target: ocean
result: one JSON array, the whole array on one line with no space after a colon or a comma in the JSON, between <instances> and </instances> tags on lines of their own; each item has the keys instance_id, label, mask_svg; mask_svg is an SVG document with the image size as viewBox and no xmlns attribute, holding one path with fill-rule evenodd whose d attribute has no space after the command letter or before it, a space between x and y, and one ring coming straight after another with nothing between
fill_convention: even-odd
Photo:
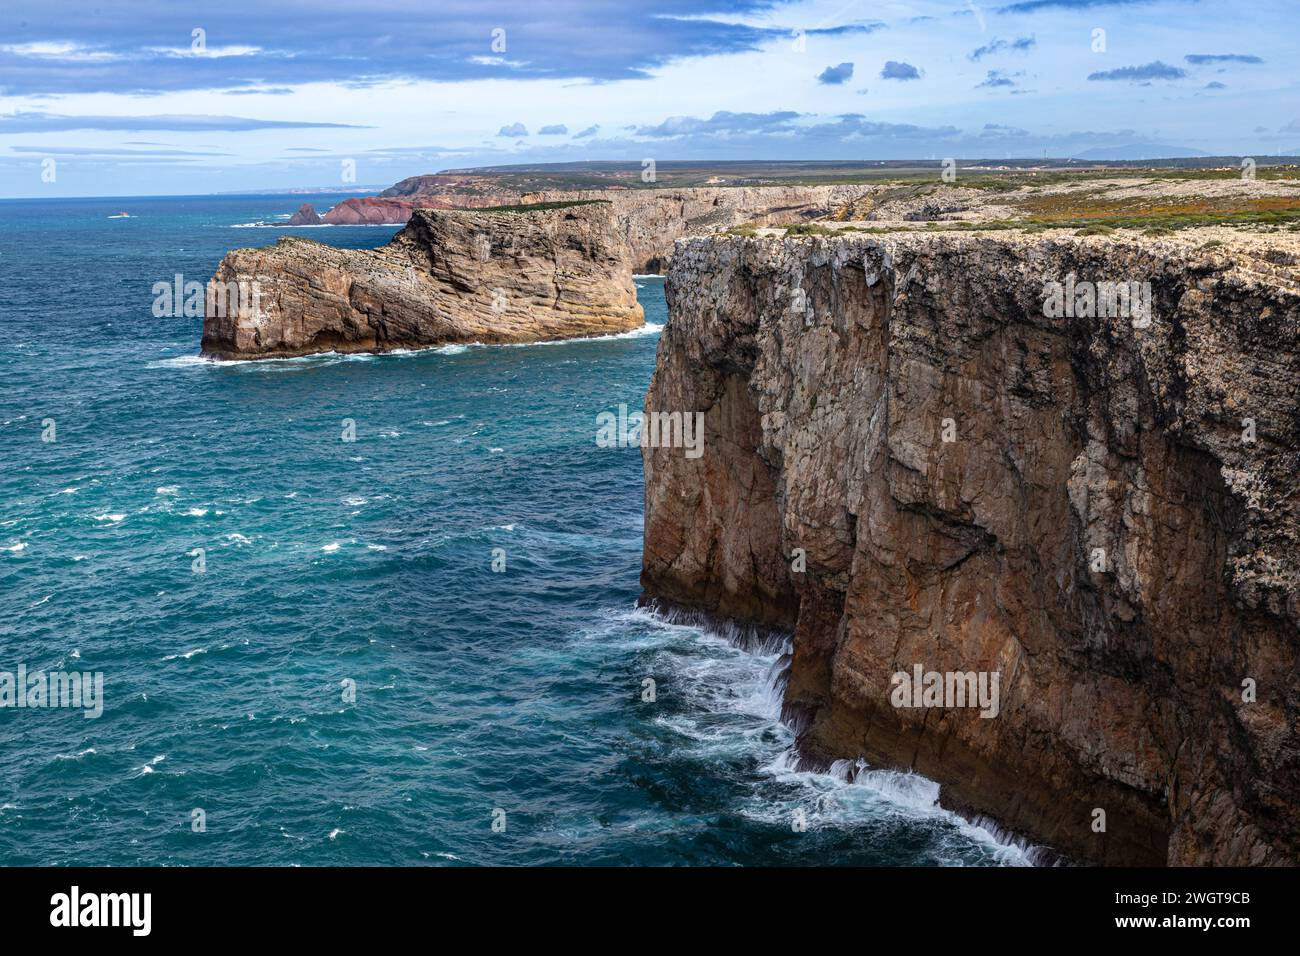
<instances>
[{"instance_id":1,"label":"ocean","mask_svg":"<svg viewBox=\"0 0 1300 956\"><path fill-rule=\"evenodd\" d=\"M291 233L354 249L383 245L396 227L276 228L304 201L324 210L339 196L290 195L0 202L0 671L103 673L102 716L73 708L0 706L0 864L148 865L563 864L614 865L1024 865L1026 853L936 806L937 785L915 775L837 765L824 774L796 770L780 712L781 646L745 651L717 633L670 623L637 608L644 487L639 450L596 447L597 414L642 404L666 313L662 279L637 277L648 324L643 332L587 341L217 364L198 359L201 317L154 314L155 283L208 280L225 252Z\"/></svg>"}]
</instances>

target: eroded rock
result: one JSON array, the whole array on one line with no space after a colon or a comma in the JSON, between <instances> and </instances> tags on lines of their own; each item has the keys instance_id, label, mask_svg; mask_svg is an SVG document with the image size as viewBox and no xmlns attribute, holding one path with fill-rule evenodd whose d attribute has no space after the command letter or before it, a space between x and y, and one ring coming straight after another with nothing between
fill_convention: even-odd
<instances>
[{"instance_id":1,"label":"eroded rock","mask_svg":"<svg viewBox=\"0 0 1300 956\"><path fill-rule=\"evenodd\" d=\"M795 633L786 703L801 719L800 750L811 762L862 756L873 764L914 769L940 782L944 804L973 816L981 814L1075 859L1105 863L1286 864L1300 859L1300 486L1300 298L1293 236L1196 229L1165 240L965 233L763 239L719 237L678 242L667 283L670 312L645 409L705 412L705 454L693 460L674 448L647 448L643 597ZM995 672L1001 676L999 716L988 720L972 708L894 706L891 677L919 666L939 672ZM1045 282L1150 282L1153 306L1148 324L1126 315L1047 315Z\"/></svg>"},{"instance_id":2,"label":"eroded rock","mask_svg":"<svg viewBox=\"0 0 1300 956\"><path fill-rule=\"evenodd\" d=\"M288 220L287 225L292 226L318 225L322 222L321 218L314 208L310 203L304 203Z\"/></svg>"},{"instance_id":3,"label":"eroded rock","mask_svg":"<svg viewBox=\"0 0 1300 956\"><path fill-rule=\"evenodd\" d=\"M414 204L405 201L376 197L348 198L333 207L320 219L324 223L334 225L400 225L408 222L415 208Z\"/></svg>"},{"instance_id":4,"label":"eroded rock","mask_svg":"<svg viewBox=\"0 0 1300 956\"><path fill-rule=\"evenodd\" d=\"M404 229L388 244L376 250L347 250L297 238L285 238L269 248L232 250L224 259L210 285L202 342L202 353L220 358L285 357L324 351L378 351L460 342L505 343L600 335L629 330L644 325L644 314L636 299L627 245L607 205L598 202L509 212L418 210ZM213 289L218 288L243 291L237 307L214 307Z\"/></svg>"}]
</instances>

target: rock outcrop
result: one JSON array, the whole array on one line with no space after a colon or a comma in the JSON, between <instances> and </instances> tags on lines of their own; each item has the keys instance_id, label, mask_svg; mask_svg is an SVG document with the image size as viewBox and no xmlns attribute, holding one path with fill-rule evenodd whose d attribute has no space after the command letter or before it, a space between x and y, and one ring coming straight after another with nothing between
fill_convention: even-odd
<instances>
[{"instance_id":1,"label":"rock outcrop","mask_svg":"<svg viewBox=\"0 0 1300 956\"><path fill-rule=\"evenodd\" d=\"M525 202L604 199L609 200L630 244L634 267L638 273L663 273L677 238L712 233L747 223L763 226L786 226L821 218L879 188L871 186L806 186L711 187L619 189L525 193Z\"/></svg>"},{"instance_id":2,"label":"rock outcrop","mask_svg":"<svg viewBox=\"0 0 1300 956\"><path fill-rule=\"evenodd\" d=\"M272 247L233 250L223 259L210 285L202 341L202 353L220 358L289 357L324 351L378 351L461 342L506 343L601 335L633 329L644 324L643 311L636 299L627 246L607 204L597 203L490 212L419 210L393 241L376 250L341 249L299 238L284 238Z\"/></svg>"},{"instance_id":3,"label":"rock outcrop","mask_svg":"<svg viewBox=\"0 0 1300 956\"><path fill-rule=\"evenodd\" d=\"M321 219L323 223L334 225L400 225L408 222L415 208L414 204L406 201L369 197L347 199L331 208Z\"/></svg>"},{"instance_id":4,"label":"rock outcrop","mask_svg":"<svg viewBox=\"0 0 1300 956\"><path fill-rule=\"evenodd\" d=\"M1135 175L1058 181L1044 174L1044 180L982 181L980 171L965 171L953 182L934 179L833 185L816 184L687 186L657 185L610 185L604 188L515 191L504 184L528 181L528 177L495 175L485 170L412 177L363 202L379 203L389 197L424 208L468 208L501 204L603 199L611 203L628 239L637 273L664 272L676 239L721 232L736 226L783 227L814 221L893 223L947 221L1033 221L1036 226L1058 220L1083 219L1075 226L1114 217L1279 212L1297 208L1294 179L1169 180Z\"/></svg>"},{"instance_id":5,"label":"rock outcrop","mask_svg":"<svg viewBox=\"0 0 1300 956\"><path fill-rule=\"evenodd\" d=\"M292 226L319 225L322 220L314 208L310 203L305 203L288 220L287 225Z\"/></svg>"},{"instance_id":6,"label":"rock outcrop","mask_svg":"<svg viewBox=\"0 0 1300 956\"><path fill-rule=\"evenodd\" d=\"M1074 860L1113 864L1294 864L1300 857L1300 285L1300 244L1293 235L1203 229L1160 240L980 232L766 239L719 237L678 242L667 283L670 313L645 411L704 413L704 455L647 447L643 599L793 632L793 660L785 699L806 761L862 757L872 764L913 769L941 783L941 802L970 816L983 815ZM924 672L998 674L1001 699L993 718L949 698L910 708L894 692L918 664ZM1090 308L1082 290L1100 283L1149 283L1151 309ZM1052 295L1068 288L1072 305L1063 315Z\"/></svg>"},{"instance_id":7,"label":"rock outcrop","mask_svg":"<svg viewBox=\"0 0 1300 956\"><path fill-rule=\"evenodd\" d=\"M335 212L350 203L400 203L419 208L471 208L490 204L567 202L601 200L609 202L631 248L633 267L638 274L663 272L675 241L681 237L718 232L737 225L780 226L797 224L829 215L881 189L877 186L833 186L811 185L786 186L654 188L619 188L511 193L491 186L490 181L478 177L426 176L410 178L386 191L393 199L350 200L324 216L326 222L334 221Z\"/></svg>"}]
</instances>

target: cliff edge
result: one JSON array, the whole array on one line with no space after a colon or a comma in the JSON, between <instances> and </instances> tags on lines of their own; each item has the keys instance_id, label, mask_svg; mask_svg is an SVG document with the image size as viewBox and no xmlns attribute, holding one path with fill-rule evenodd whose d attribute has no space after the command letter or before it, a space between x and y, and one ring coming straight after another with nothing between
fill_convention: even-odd
<instances>
[{"instance_id":1,"label":"cliff edge","mask_svg":"<svg viewBox=\"0 0 1300 956\"><path fill-rule=\"evenodd\" d=\"M225 256L209 286L202 340L202 353L224 359L298 356L323 351L380 351L461 342L506 343L601 335L634 329L644 324L643 311L636 298L627 244L605 203L596 202L477 211L418 210L389 244L374 250L346 250L298 238L286 238L267 248L234 250Z\"/></svg>"},{"instance_id":2,"label":"cliff edge","mask_svg":"<svg viewBox=\"0 0 1300 956\"><path fill-rule=\"evenodd\" d=\"M982 815L1074 859L1109 864L1294 864L1300 857L1300 302L1300 243L1294 235L1205 228L1162 239L976 232L680 240L666 281L670 311L645 412L703 412L703 455L647 446L643 599L794 632L787 702L806 761L862 757L871 764L912 769L941 783L941 802L972 817ZM956 673L993 684L992 707L943 695ZM928 674L938 674L941 692L930 698Z\"/></svg>"},{"instance_id":3,"label":"cliff edge","mask_svg":"<svg viewBox=\"0 0 1300 956\"><path fill-rule=\"evenodd\" d=\"M878 187L855 185L791 185L787 186L713 187L543 191L524 194L522 202L606 199L612 204L614 214L628 240L636 273L664 273L676 239L713 233L740 225L777 226L793 225L826 217L876 191Z\"/></svg>"}]
</instances>

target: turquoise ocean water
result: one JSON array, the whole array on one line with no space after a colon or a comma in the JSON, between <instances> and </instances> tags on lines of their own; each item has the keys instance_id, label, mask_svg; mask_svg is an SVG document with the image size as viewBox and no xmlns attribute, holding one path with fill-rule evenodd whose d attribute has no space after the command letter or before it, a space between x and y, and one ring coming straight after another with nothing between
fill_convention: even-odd
<instances>
[{"instance_id":1,"label":"turquoise ocean water","mask_svg":"<svg viewBox=\"0 0 1300 956\"><path fill-rule=\"evenodd\" d=\"M0 864L1019 864L1025 855L934 806L935 785L914 776L876 771L809 773L792 770L790 731L779 722L780 647L750 653L715 635L637 611L643 476L638 450L596 447L596 414L642 403L666 313L661 279L638 278L647 331L599 340L517 347L453 347L413 353L218 364L197 359L201 318L153 316L153 283L207 279L229 248L270 243L290 230L273 227L306 200L327 208L335 196L265 196L2 202L0 240L0 670L103 672L103 716L88 720L78 710L0 708ZM341 247L375 247L390 238L393 226L291 230ZM356 442L342 442L343 419L356 421ZM645 678L655 680L656 701L642 701Z\"/></svg>"}]
</instances>

